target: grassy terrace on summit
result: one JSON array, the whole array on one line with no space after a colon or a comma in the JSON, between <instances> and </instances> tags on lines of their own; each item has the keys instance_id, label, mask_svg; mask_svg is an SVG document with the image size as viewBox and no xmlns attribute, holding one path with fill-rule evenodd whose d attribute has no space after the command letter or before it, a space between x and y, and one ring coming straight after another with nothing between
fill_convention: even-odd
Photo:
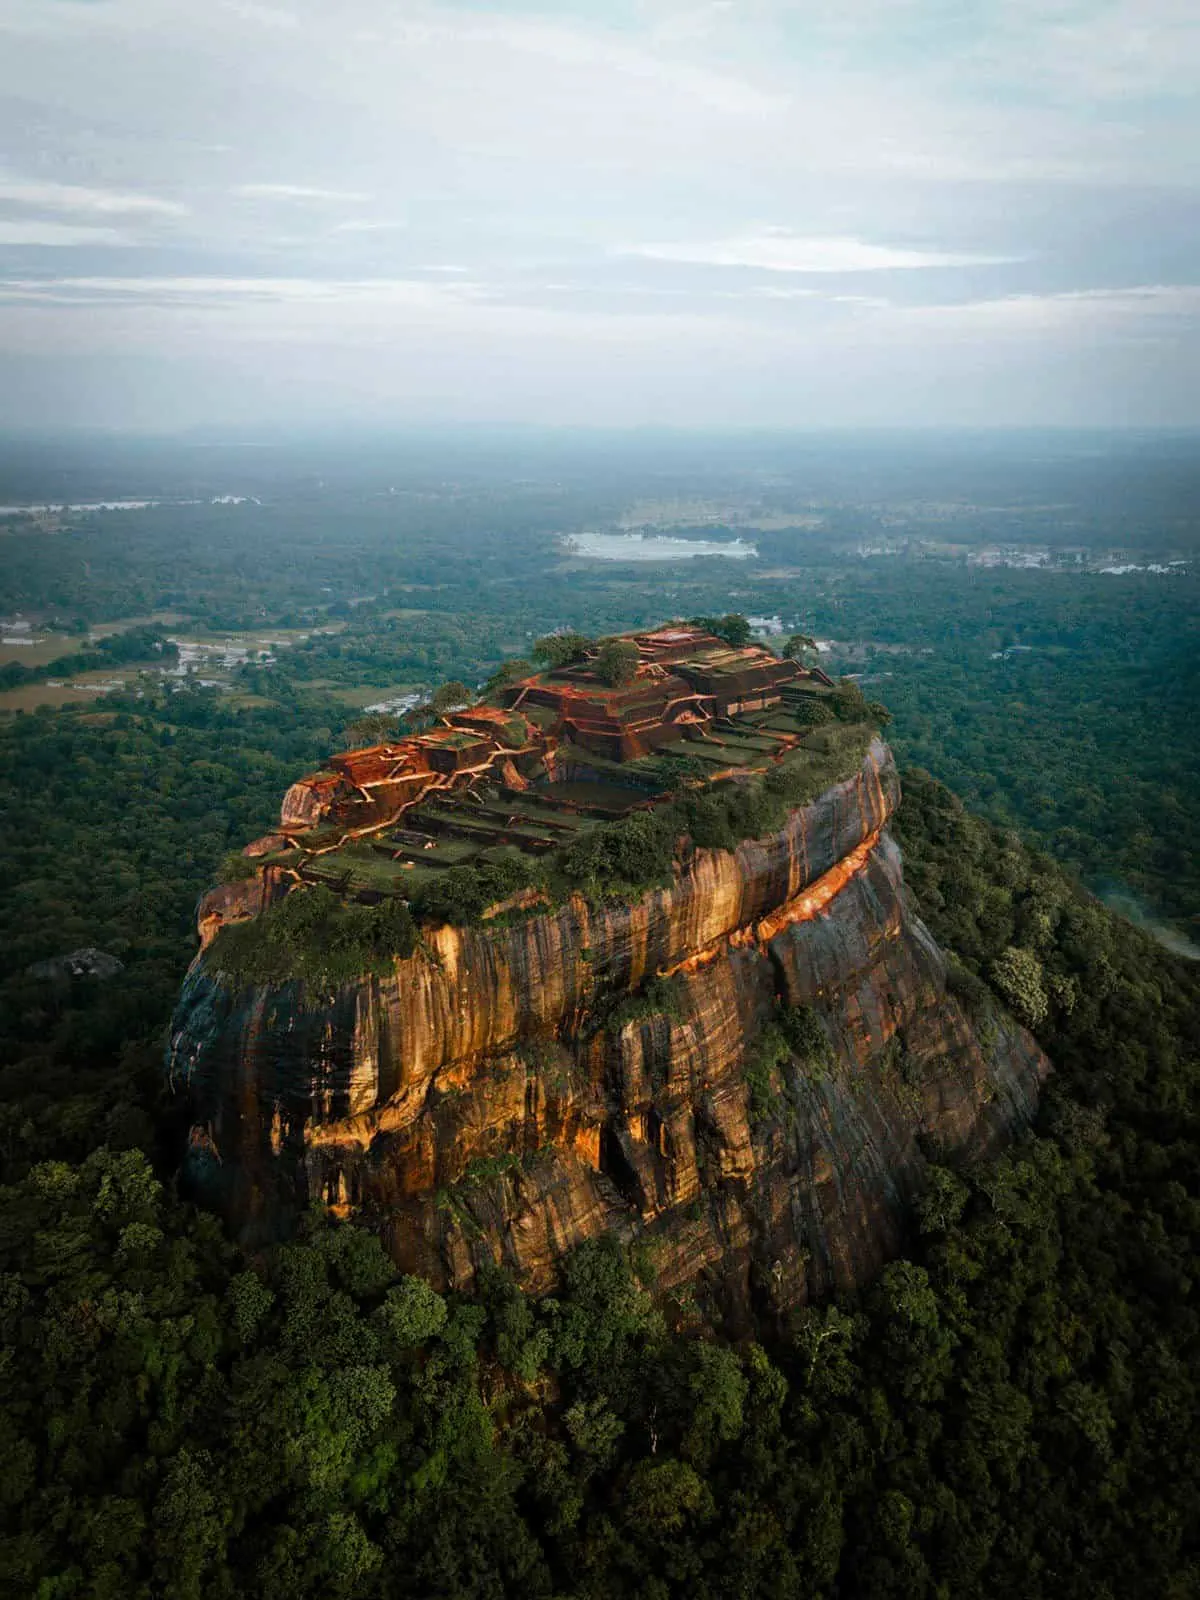
<instances>
[{"instance_id":1,"label":"grassy terrace on summit","mask_svg":"<svg viewBox=\"0 0 1200 1600\"><path fill-rule=\"evenodd\" d=\"M669 880L681 835L703 848L727 848L780 827L788 812L856 771L885 710L864 700L857 687L747 641L743 618L729 617L702 625L678 623L605 641L553 635L537 647L547 671L514 662L494 676L482 701L439 712L437 696L396 739L341 754L287 791L279 829L248 846L229 874L249 885L244 908L227 904L238 890L227 887L210 964L232 977L256 982L299 977L327 983L382 966L413 948L416 923L472 922L521 891L533 889L552 902L578 890L595 899L641 891ZM260 880L285 897L252 919Z\"/></svg>"}]
</instances>

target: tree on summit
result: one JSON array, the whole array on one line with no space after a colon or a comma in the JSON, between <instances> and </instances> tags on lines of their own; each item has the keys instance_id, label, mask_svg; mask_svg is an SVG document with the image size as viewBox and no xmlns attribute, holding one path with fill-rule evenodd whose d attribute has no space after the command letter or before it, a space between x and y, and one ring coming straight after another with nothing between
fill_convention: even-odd
<instances>
[{"instance_id":1,"label":"tree on summit","mask_svg":"<svg viewBox=\"0 0 1200 1600\"><path fill-rule=\"evenodd\" d=\"M469 705L476 698L466 684L455 679L442 685L433 692L428 701L412 708L405 717L405 722L410 729L417 731L430 727L446 712Z\"/></svg>"},{"instance_id":2,"label":"tree on summit","mask_svg":"<svg viewBox=\"0 0 1200 1600\"><path fill-rule=\"evenodd\" d=\"M509 687L534 673L535 667L533 661L522 658L511 658L502 662L498 668L489 676L484 685L484 693L491 695Z\"/></svg>"},{"instance_id":3,"label":"tree on summit","mask_svg":"<svg viewBox=\"0 0 1200 1600\"><path fill-rule=\"evenodd\" d=\"M607 642L602 646L595 662L595 671L603 682L612 687L621 687L633 681L637 675L640 658L637 646L628 640L615 639Z\"/></svg>"},{"instance_id":4,"label":"tree on summit","mask_svg":"<svg viewBox=\"0 0 1200 1600\"><path fill-rule=\"evenodd\" d=\"M721 639L733 648L740 648L751 642L751 629L747 618L739 613L732 613L722 616L700 616L689 619L691 626L699 628Z\"/></svg>"},{"instance_id":5,"label":"tree on summit","mask_svg":"<svg viewBox=\"0 0 1200 1600\"><path fill-rule=\"evenodd\" d=\"M358 718L347 725L339 741L342 748L355 749L386 742L399 736L399 719L395 714L383 713L369 713Z\"/></svg>"},{"instance_id":6,"label":"tree on summit","mask_svg":"<svg viewBox=\"0 0 1200 1600\"><path fill-rule=\"evenodd\" d=\"M594 640L587 636L574 632L566 632L547 635L535 641L532 650L534 658L545 663L550 670L556 670L582 660L594 646Z\"/></svg>"},{"instance_id":7,"label":"tree on summit","mask_svg":"<svg viewBox=\"0 0 1200 1600\"><path fill-rule=\"evenodd\" d=\"M814 638L804 633L793 633L788 639L783 650L783 659L801 659L807 654L818 654L818 647Z\"/></svg>"}]
</instances>

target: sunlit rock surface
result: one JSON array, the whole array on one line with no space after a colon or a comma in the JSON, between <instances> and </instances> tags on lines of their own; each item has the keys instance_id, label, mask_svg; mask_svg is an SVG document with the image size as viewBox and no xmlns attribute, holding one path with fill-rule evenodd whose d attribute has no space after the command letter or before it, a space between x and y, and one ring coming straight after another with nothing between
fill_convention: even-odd
<instances>
[{"instance_id":1,"label":"sunlit rock surface","mask_svg":"<svg viewBox=\"0 0 1200 1600\"><path fill-rule=\"evenodd\" d=\"M180 1000L168 1059L172 1082L194 1108L190 1169L249 1241L280 1236L311 1200L377 1228L397 1262L448 1287L467 1288L481 1262L502 1261L533 1292L551 1288L564 1252L606 1229L647 1244L660 1292L698 1300L741 1320L863 1283L899 1248L930 1156L984 1155L1031 1119L1048 1063L1027 1031L1002 1017L981 1034L946 990L946 960L906 902L899 851L886 829L900 790L890 750L876 739L859 774L794 813L781 832L730 852L696 851L678 868L675 884L630 904L590 908L580 899L524 920L431 930L425 950L330 997L307 996L297 984L233 995L196 960ZM791 1006L810 1006L829 1045L823 1062L790 1056L757 1070L765 1031ZM620 1023L613 1010L660 975L665 1008Z\"/></svg>"}]
</instances>

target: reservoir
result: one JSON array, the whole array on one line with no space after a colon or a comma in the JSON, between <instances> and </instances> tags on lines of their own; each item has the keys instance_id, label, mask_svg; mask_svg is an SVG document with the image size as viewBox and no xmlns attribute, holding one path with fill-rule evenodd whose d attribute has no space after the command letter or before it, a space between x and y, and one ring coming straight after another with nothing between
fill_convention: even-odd
<instances>
[{"instance_id":1,"label":"reservoir","mask_svg":"<svg viewBox=\"0 0 1200 1600\"><path fill-rule=\"evenodd\" d=\"M586 532L563 537L564 547L572 554L595 560L619 562L644 562L684 560L702 557L723 557L740 560L757 557L756 547L739 539L724 541L684 539L655 534L625 534Z\"/></svg>"}]
</instances>

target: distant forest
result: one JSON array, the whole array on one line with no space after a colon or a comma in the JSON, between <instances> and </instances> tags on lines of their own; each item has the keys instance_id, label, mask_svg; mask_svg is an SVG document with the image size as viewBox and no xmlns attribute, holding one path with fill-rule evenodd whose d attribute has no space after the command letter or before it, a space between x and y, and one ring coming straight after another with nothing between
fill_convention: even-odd
<instances>
[{"instance_id":1,"label":"distant forest","mask_svg":"<svg viewBox=\"0 0 1200 1600\"><path fill-rule=\"evenodd\" d=\"M684 616L738 609L834 641L825 662L835 673L852 673L894 712L890 736L901 758L927 767L990 819L1019 828L1099 889L1126 892L1200 942L1200 751L1193 710L1200 701L1200 471L1184 442L1128 444L1114 459L1061 440L1056 458L1041 440L950 451L933 443L817 450L767 440L709 455L676 441L661 448L522 443L475 448L315 453L321 468L286 451L202 453L207 480L165 450L130 454L122 493L192 497L199 503L69 515L53 533L19 518L0 520L0 617L21 612L73 626L171 611L216 637L280 628L318 631L237 674L243 700L337 729L353 721L349 699L486 679L504 655L526 655L533 638L562 626L593 635ZM578 562L561 546L562 533L614 523L631 506L676 506L675 498L771 520L752 562L712 558L662 564ZM1098 558L1115 551L1132 567L1183 561L1166 573L972 565L981 550ZM56 490L96 497L102 478L84 457L69 458L54 478ZM746 530L707 523L668 531L720 539ZM0 449L0 487L30 482ZM56 665L56 676L93 665L94 647ZM10 685L49 673L17 662L7 669ZM207 503L232 487L263 502ZM804 525L775 527L796 506Z\"/></svg>"}]
</instances>

